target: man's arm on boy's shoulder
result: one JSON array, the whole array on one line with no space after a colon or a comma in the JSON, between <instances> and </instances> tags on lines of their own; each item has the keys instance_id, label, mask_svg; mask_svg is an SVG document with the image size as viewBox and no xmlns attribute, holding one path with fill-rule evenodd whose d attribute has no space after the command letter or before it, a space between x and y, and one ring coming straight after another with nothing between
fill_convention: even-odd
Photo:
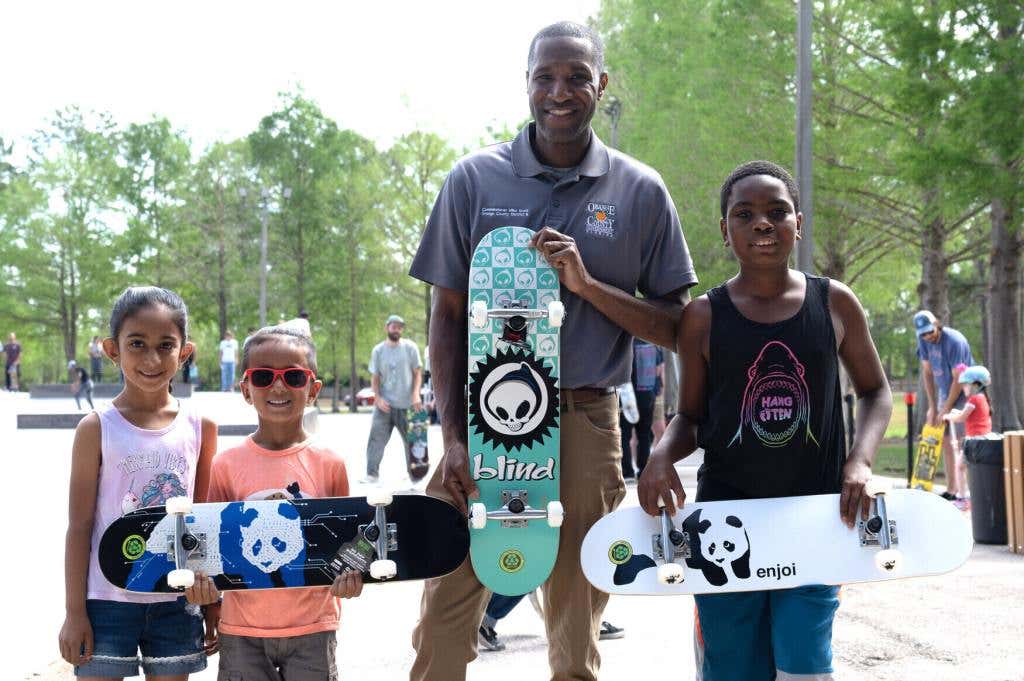
<instances>
[{"instance_id":1,"label":"man's arm on boy's shoulder","mask_svg":"<svg viewBox=\"0 0 1024 681\"><path fill-rule=\"evenodd\" d=\"M843 473L843 487L840 500L840 513L847 525L852 527L856 520L858 506L867 514L871 501L862 489L871 475L871 466L891 416L892 406L891 392L875 346L870 333L864 310L855 294L844 284L832 280L830 287L829 302L835 318L839 357L851 380L857 399L854 443L849 451Z\"/></svg>"}]
</instances>

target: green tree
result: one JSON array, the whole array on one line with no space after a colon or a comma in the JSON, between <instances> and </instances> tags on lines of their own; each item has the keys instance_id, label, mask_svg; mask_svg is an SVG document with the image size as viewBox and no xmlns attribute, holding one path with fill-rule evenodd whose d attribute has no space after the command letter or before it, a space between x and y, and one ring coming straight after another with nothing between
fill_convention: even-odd
<instances>
[{"instance_id":1,"label":"green tree","mask_svg":"<svg viewBox=\"0 0 1024 681\"><path fill-rule=\"evenodd\" d=\"M113 254L114 232L108 223L114 195L113 179L116 175L117 133L108 115L86 115L73 107L57 113L50 126L34 139L28 174L33 185L47 199L29 217L13 225L14 256L19 268L16 286L22 299L31 303L34 318L61 338L65 360L75 359L79 343L79 327L84 318L107 308L111 291L117 284L113 274L120 266Z\"/></svg>"},{"instance_id":2,"label":"green tree","mask_svg":"<svg viewBox=\"0 0 1024 681\"><path fill-rule=\"evenodd\" d=\"M436 134L417 131L401 136L386 154L390 169L385 190L391 199L386 225L388 238L406 266L410 265L421 240L424 229L436 197L455 160L455 152L445 140ZM431 286L406 277L400 277L400 289L409 297L420 295L422 302L423 338L427 343L431 304Z\"/></svg>"},{"instance_id":3,"label":"green tree","mask_svg":"<svg viewBox=\"0 0 1024 681\"><path fill-rule=\"evenodd\" d=\"M117 179L117 188L126 205L128 228L121 240L126 264L136 272L139 281L176 289L191 276L175 263L173 234L179 230L174 220L177 215L174 209L181 204L182 184L190 168L191 156L188 142L183 133L174 130L166 118L155 118L143 124L131 123L120 136L123 165Z\"/></svg>"}]
</instances>

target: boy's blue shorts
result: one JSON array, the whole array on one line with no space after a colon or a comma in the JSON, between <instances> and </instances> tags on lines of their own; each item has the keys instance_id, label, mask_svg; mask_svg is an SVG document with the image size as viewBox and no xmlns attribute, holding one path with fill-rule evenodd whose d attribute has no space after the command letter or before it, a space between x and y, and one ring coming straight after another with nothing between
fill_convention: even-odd
<instances>
[{"instance_id":1,"label":"boy's blue shorts","mask_svg":"<svg viewBox=\"0 0 1024 681\"><path fill-rule=\"evenodd\" d=\"M140 652L142 671L148 676L178 675L197 672L206 668L207 662L203 647L203 617L199 614L192 614L195 608L186 609L187 604L183 596L174 601L144 604L102 600L86 600L86 607L94 638L94 652L90 661L83 665L75 667L75 675L86 677L122 677L139 675Z\"/></svg>"},{"instance_id":2,"label":"boy's blue shorts","mask_svg":"<svg viewBox=\"0 0 1024 681\"><path fill-rule=\"evenodd\" d=\"M839 602L839 586L807 586L793 589L701 595L696 595L695 650L699 681L762 681L800 679L832 679L832 624Z\"/></svg>"}]
</instances>

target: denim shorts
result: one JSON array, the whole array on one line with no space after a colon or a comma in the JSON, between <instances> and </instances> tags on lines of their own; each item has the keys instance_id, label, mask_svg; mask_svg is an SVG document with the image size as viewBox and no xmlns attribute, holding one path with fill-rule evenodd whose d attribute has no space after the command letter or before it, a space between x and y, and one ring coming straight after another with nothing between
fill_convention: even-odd
<instances>
[{"instance_id":1,"label":"denim shorts","mask_svg":"<svg viewBox=\"0 0 1024 681\"><path fill-rule=\"evenodd\" d=\"M138 675L140 664L145 675L177 675L197 672L206 668L207 663L203 645L203 618L196 608L188 608L184 598L180 597L175 601L144 604L102 600L87 600L86 606L94 637L94 652L90 662L74 668L76 676L126 677Z\"/></svg>"},{"instance_id":2,"label":"denim shorts","mask_svg":"<svg viewBox=\"0 0 1024 681\"><path fill-rule=\"evenodd\" d=\"M699 681L766 681L797 678L819 680L832 678L832 622L839 603L839 587L821 585L781 590L727 593L695 596L697 615L695 631L695 652Z\"/></svg>"}]
</instances>

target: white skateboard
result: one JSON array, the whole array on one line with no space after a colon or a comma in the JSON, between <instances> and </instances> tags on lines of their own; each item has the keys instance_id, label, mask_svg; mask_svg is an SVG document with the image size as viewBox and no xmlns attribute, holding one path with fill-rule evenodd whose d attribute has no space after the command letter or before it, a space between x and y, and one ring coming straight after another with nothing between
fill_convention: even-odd
<instances>
[{"instance_id":1,"label":"white skateboard","mask_svg":"<svg viewBox=\"0 0 1024 681\"><path fill-rule=\"evenodd\" d=\"M639 415L635 392L631 381L620 385L616 388L622 413L628 422L635 425L639 419Z\"/></svg>"},{"instance_id":2,"label":"white skateboard","mask_svg":"<svg viewBox=\"0 0 1024 681\"><path fill-rule=\"evenodd\" d=\"M916 490L882 490L879 483L868 520L859 520L855 529L847 528L839 518L839 494L685 504L672 519L665 513L652 518L639 507L625 508L603 517L588 531L580 551L584 575L595 587L607 593L629 595L665 595L782 589L815 584L840 584L939 574L952 571L966 561L974 544L968 523L957 507L936 495ZM667 561L662 546L671 547Z\"/></svg>"}]
</instances>

